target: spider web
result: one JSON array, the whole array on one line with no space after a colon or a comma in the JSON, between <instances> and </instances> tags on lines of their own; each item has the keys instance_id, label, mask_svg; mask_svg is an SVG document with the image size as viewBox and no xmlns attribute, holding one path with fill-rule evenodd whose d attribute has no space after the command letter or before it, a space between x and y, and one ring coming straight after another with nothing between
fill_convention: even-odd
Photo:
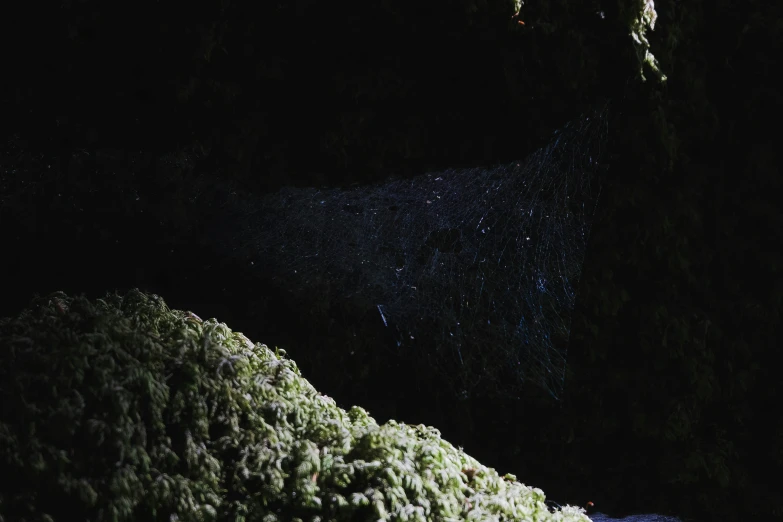
<instances>
[{"instance_id":1,"label":"spider web","mask_svg":"<svg viewBox=\"0 0 783 522\"><path fill-rule=\"evenodd\" d=\"M377 185L326 189L289 187L258 198L234 193L230 205L235 215L229 236L224 226L213 232L226 249L253 261L254 268L293 292L313 293L327 290L338 297L375 309L375 320L391 333L399 350L410 349L415 365L424 362L447 374L456 394L464 398L475 391L504 394L515 393L525 381L540 386L557 400L563 391L571 317L591 220L599 192L593 183L606 133L607 108L569 123L552 137L551 142L524 161L496 167L445 171Z\"/></svg>"}]
</instances>

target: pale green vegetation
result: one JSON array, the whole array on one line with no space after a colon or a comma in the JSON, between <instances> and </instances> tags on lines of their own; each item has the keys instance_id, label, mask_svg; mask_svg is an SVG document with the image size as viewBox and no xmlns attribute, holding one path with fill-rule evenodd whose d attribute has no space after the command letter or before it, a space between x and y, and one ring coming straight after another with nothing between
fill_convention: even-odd
<instances>
[{"instance_id":1,"label":"pale green vegetation","mask_svg":"<svg viewBox=\"0 0 783 522\"><path fill-rule=\"evenodd\" d=\"M392 422L380 426L358 405L343 411L332 399L318 393L280 349L275 352L214 320L203 321L191 313L172 310L158 297L133 290L125 296L110 295L94 302L57 293L37 300L16 318L0 320L0 394L4 406L0 420L0 468L16 481L0 492L0 520L159 520L174 521L229 520L234 521L481 520L587 521L582 509L569 506L549 513L543 492L484 466L441 438L437 429Z\"/></svg>"},{"instance_id":2,"label":"pale green vegetation","mask_svg":"<svg viewBox=\"0 0 783 522\"><path fill-rule=\"evenodd\" d=\"M646 80L644 73L644 66L647 65L661 83L667 80L666 75L661 71L657 60L650 50L650 43L646 37L646 33L647 29L654 30L657 19L657 12L655 11L654 0L636 0L637 11L635 10L633 18L631 22L630 33L633 39L634 46L640 63L639 73L642 80Z\"/></svg>"}]
</instances>

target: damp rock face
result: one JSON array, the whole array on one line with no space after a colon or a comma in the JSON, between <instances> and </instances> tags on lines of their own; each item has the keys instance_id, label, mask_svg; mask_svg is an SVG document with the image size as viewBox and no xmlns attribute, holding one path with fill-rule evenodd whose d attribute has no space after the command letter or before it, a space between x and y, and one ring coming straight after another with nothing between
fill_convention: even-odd
<instances>
[{"instance_id":1,"label":"damp rock face","mask_svg":"<svg viewBox=\"0 0 783 522\"><path fill-rule=\"evenodd\" d=\"M588 522L582 508L567 506L550 513L543 491L520 483L513 475L500 475L442 439L437 429L394 422L379 425L358 405L346 411L315 390L285 353L254 342L214 319L202 320L193 313L169 309L160 297L136 291L92 301L60 292L38 299L16 317L0 320L0 459L0 521L129 520L200 521L328 521L380 520L399 521L496 520Z\"/></svg>"}]
</instances>

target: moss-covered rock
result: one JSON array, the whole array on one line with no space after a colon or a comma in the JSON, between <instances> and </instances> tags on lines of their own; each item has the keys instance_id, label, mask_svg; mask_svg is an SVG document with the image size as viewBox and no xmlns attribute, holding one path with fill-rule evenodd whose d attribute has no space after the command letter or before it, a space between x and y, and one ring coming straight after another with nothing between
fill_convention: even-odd
<instances>
[{"instance_id":1,"label":"moss-covered rock","mask_svg":"<svg viewBox=\"0 0 783 522\"><path fill-rule=\"evenodd\" d=\"M587 521L583 509L567 506L551 514L541 490L523 485L512 475L501 476L442 439L435 428L393 422L380 426L358 405L346 412L312 387L282 350L273 351L214 320L203 321L192 313L169 309L160 297L133 290L124 296L110 295L94 302L57 293L36 300L16 318L0 320L0 464L3 480L0 492L0 520L165 520L169 521L224 520L490 520Z\"/></svg>"}]
</instances>

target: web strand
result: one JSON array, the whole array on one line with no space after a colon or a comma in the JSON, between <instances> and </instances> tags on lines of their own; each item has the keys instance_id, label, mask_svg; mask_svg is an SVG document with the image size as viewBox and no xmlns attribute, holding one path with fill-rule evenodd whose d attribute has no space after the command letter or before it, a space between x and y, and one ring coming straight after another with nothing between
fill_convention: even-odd
<instances>
[{"instance_id":1,"label":"web strand","mask_svg":"<svg viewBox=\"0 0 783 522\"><path fill-rule=\"evenodd\" d=\"M575 296L598 192L595 178L606 133L606 108L598 114L570 122L553 137L550 143L524 161L496 167L446 171L375 185L342 189L289 188L258 198L236 196L232 202L239 218L231 236L221 236L235 254L252 257L257 268L283 287L302 292L327 286L342 299L357 298L377 312L376 319L394 334L398 346L416 349L414 353L451 377L456 393L466 396L482 381L485 392L508 393L524 382L535 383L557 399L564 386L567 344Z\"/></svg>"}]
</instances>

